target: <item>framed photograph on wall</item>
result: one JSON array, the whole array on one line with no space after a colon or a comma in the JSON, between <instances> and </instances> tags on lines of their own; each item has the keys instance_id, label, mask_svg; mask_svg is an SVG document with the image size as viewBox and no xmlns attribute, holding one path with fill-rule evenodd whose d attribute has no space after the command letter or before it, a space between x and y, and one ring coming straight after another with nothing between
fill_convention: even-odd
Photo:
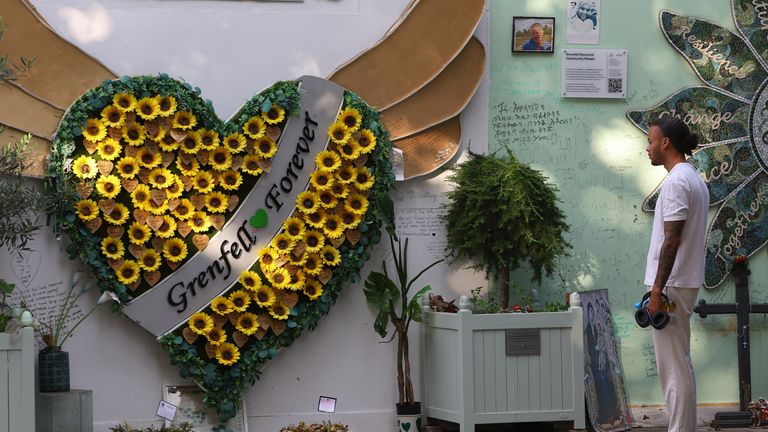
<instances>
[{"instance_id":1,"label":"framed photograph on wall","mask_svg":"<svg viewBox=\"0 0 768 432\"><path fill-rule=\"evenodd\" d=\"M554 53L555 17L513 17L512 32L512 53Z\"/></svg>"}]
</instances>

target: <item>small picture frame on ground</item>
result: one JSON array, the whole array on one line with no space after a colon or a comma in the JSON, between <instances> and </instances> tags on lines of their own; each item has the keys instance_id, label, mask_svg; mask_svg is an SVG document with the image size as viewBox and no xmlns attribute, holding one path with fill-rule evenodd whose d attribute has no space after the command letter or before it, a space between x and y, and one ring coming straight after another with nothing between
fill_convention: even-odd
<instances>
[{"instance_id":1,"label":"small picture frame on ground","mask_svg":"<svg viewBox=\"0 0 768 432\"><path fill-rule=\"evenodd\" d=\"M335 411L337 399L332 397L324 396L320 396L318 406L318 411L323 412L330 413L334 413Z\"/></svg>"},{"instance_id":2,"label":"small picture frame on ground","mask_svg":"<svg viewBox=\"0 0 768 432\"><path fill-rule=\"evenodd\" d=\"M540 17L518 16L513 18L512 29L512 53L553 53L555 41L555 17Z\"/></svg>"}]
</instances>

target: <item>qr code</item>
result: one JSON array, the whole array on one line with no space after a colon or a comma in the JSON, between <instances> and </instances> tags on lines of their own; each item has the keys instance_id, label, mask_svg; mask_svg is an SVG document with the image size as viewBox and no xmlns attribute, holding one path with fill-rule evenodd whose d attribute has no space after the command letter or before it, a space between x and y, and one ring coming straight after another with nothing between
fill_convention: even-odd
<instances>
[{"instance_id":1,"label":"qr code","mask_svg":"<svg viewBox=\"0 0 768 432\"><path fill-rule=\"evenodd\" d=\"M608 78L608 93L620 93L622 92L623 84L623 79L621 78Z\"/></svg>"}]
</instances>

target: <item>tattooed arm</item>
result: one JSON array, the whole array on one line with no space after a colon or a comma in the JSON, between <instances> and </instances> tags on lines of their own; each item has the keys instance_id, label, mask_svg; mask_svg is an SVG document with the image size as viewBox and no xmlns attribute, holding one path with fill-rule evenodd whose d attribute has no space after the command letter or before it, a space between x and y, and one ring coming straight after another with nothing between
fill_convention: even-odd
<instances>
[{"instance_id":1,"label":"tattooed arm","mask_svg":"<svg viewBox=\"0 0 768 432\"><path fill-rule=\"evenodd\" d=\"M681 243L683 230L686 220L664 222L664 239L660 253L658 267L655 280L653 285L648 308L651 313L659 311L661 307L661 293L666 285L674 265L678 249Z\"/></svg>"}]
</instances>

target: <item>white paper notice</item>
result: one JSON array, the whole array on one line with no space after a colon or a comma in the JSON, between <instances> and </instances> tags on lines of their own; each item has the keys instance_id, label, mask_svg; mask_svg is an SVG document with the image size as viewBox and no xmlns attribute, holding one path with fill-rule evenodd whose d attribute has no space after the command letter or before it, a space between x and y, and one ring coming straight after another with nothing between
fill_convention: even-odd
<instances>
[{"instance_id":1,"label":"white paper notice","mask_svg":"<svg viewBox=\"0 0 768 432\"><path fill-rule=\"evenodd\" d=\"M402 150L393 146L390 155L390 159L394 175L396 181L404 181L404 155Z\"/></svg>"},{"instance_id":2,"label":"white paper notice","mask_svg":"<svg viewBox=\"0 0 768 432\"><path fill-rule=\"evenodd\" d=\"M329 397L325 396L320 396L319 401L318 407L318 411L322 412L333 413L335 412L336 402L336 398Z\"/></svg>"},{"instance_id":3,"label":"white paper notice","mask_svg":"<svg viewBox=\"0 0 768 432\"><path fill-rule=\"evenodd\" d=\"M567 42L573 44L599 44L600 28L600 0L591 0L577 1L568 0L567 25Z\"/></svg>"},{"instance_id":4,"label":"white paper notice","mask_svg":"<svg viewBox=\"0 0 768 432\"><path fill-rule=\"evenodd\" d=\"M562 54L561 81L561 97L600 98L612 98L621 99L626 97L627 91L627 50L592 49L563 49Z\"/></svg>"},{"instance_id":5,"label":"white paper notice","mask_svg":"<svg viewBox=\"0 0 768 432\"><path fill-rule=\"evenodd\" d=\"M176 406L165 401L161 400L158 407L156 415L164 419L169 421L173 421L175 417L177 408Z\"/></svg>"}]
</instances>

